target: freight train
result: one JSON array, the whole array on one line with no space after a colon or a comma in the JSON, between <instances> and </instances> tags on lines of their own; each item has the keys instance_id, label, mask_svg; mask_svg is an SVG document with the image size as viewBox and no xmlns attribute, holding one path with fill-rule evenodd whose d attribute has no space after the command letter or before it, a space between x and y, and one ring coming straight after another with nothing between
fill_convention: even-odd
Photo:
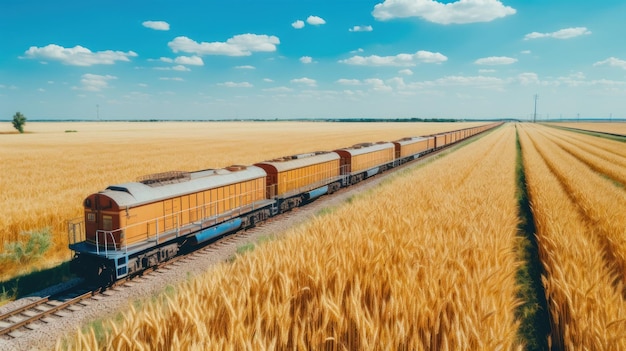
<instances>
[{"instance_id":1,"label":"freight train","mask_svg":"<svg viewBox=\"0 0 626 351\"><path fill-rule=\"evenodd\" d=\"M391 142L364 143L332 151L321 151L278 158L246 166L237 165L219 169L210 169L191 172L172 171L143 177L134 182L112 185L97 193L89 195L84 201L84 217L69 223L69 248L75 253L69 267L73 273L106 286L124 277L135 275L148 268L170 259L183 250L191 250L197 246L238 230L249 228L262 221L310 202L321 196L355 184L365 179L502 124L494 123L486 125L420 137L410 137Z\"/></svg>"}]
</instances>

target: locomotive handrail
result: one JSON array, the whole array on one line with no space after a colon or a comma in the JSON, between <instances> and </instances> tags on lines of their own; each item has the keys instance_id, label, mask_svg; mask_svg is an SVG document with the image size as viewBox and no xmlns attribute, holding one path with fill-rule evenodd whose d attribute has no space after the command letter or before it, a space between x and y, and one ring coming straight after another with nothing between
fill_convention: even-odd
<instances>
[{"instance_id":1,"label":"locomotive handrail","mask_svg":"<svg viewBox=\"0 0 626 351\"><path fill-rule=\"evenodd\" d=\"M100 250L99 237L101 233L104 238L104 255L108 256L109 254L109 240L107 240L107 235L110 236L114 251L117 251L118 245L115 240L115 236L112 234L115 232L123 230L124 229L120 229L118 230L112 231L98 230L96 231L95 240L96 252L99 256L100 254ZM122 246L121 243L120 243L119 247L121 250Z\"/></svg>"},{"instance_id":2,"label":"locomotive handrail","mask_svg":"<svg viewBox=\"0 0 626 351\"><path fill-rule=\"evenodd\" d=\"M85 241L86 237L84 229L84 219L81 217L79 217L68 221L68 244L74 244L78 242Z\"/></svg>"}]
</instances>

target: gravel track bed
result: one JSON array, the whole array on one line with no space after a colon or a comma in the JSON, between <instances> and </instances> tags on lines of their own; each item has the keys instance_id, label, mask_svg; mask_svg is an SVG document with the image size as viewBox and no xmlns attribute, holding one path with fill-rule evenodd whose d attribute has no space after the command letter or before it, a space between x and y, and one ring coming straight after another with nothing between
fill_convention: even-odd
<instances>
[{"instance_id":1,"label":"gravel track bed","mask_svg":"<svg viewBox=\"0 0 626 351\"><path fill-rule=\"evenodd\" d=\"M193 276L204 273L211 267L218 263L226 260L236 253L237 248L251 242L256 242L259 238L271 235L280 235L290 228L304 222L313 217L324 208L337 206L345 202L350 197L377 186L382 181L396 172L390 171L349 188L340 190L333 195L320 198L308 205L295 210L264 223L255 228L248 230L247 235L227 244L222 245L213 252L206 252L197 256L192 260L184 260L148 274L144 277L138 277L131 280L128 286L112 289L99 296L99 300L88 300L89 304L79 310L69 313L67 317L57 319L51 323L37 322L39 328L25 332L15 339L0 339L0 350L48 350L53 349L60 338L74 332L82 326L91 321L111 315L123 310L133 301L150 297L162 291L168 285L174 285ZM15 301L0 308L0 314L33 301L39 296L47 296L51 292L43 291L31 296ZM419 160L408 165L414 165L423 161ZM52 290L60 288L53 286ZM400 167L395 170L399 170L405 167Z\"/></svg>"}]
</instances>

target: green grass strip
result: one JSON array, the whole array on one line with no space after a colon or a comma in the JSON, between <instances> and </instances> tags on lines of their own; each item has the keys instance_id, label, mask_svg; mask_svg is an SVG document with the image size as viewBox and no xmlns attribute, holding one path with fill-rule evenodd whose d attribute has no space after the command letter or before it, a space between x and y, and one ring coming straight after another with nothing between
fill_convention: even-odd
<instances>
[{"instance_id":1,"label":"green grass strip","mask_svg":"<svg viewBox=\"0 0 626 351\"><path fill-rule=\"evenodd\" d=\"M521 321L520 336L527 344L527 350L548 350L547 338L550 332L550 324L545 293L541 280L543 269L539 256L537 242L535 237L536 229L528 195L521 147L518 134L516 129L516 145L517 153L516 162L517 196L520 222L518 226L519 246L519 252L522 263L517 274L517 281L520 286L519 297L523 302L516 312L517 318Z\"/></svg>"}]
</instances>

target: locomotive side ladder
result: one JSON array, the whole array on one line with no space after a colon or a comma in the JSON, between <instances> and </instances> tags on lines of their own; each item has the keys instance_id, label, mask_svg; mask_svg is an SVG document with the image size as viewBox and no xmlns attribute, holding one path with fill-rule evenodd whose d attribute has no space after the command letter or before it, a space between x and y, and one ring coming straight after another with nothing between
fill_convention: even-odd
<instances>
[{"instance_id":1,"label":"locomotive side ladder","mask_svg":"<svg viewBox=\"0 0 626 351\"><path fill-rule=\"evenodd\" d=\"M124 254L120 256L115 258L114 263L115 261L115 270L117 279L125 277L128 275L128 256L125 252Z\"/></svg>"}]
</instances>

